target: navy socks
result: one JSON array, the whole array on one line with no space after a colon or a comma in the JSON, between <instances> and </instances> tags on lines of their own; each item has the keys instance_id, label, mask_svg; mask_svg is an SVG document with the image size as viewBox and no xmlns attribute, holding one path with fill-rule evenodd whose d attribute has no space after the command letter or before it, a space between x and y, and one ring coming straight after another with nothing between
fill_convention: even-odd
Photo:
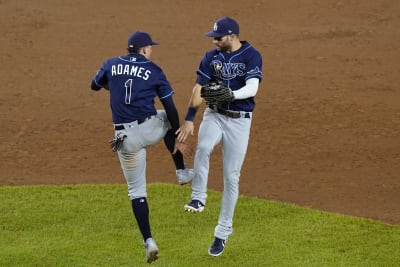
<instances>
[{"instance_id":1,"label":"navy socks","mask_svg":"<svg viewBox=\"0 0 400 267\"><path fill-rule=\"evenodd\" d=\"M144 241L148 238L152 237L151 232L149 218L149 209L148 204L146 198L142 197L143 198L139 198L131 200L132 208L135 217Z\"/></svg>"}]
</instances>

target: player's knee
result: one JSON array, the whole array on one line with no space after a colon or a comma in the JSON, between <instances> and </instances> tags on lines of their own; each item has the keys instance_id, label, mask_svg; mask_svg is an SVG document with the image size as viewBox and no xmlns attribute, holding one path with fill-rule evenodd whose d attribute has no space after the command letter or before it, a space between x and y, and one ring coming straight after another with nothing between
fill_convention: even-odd
<instances>
[{"instance_id":1,"label":"player's knee","mask_svg":"<svg viewBox=\"0 0 400 267\"><path fill-rule=\"evenodd\" d=\"M124 153L120 155L120 163L123 170L128 171L133 170L136 168L137 160L137 155L134 153Z\"/></svg>"},{"instance_id":2,"label":"player's knee","mask_svg":"<svg viewBox=\"0 0 400 267\"><path fill-rule=\"evenodd\" d=\"M239 184L240 176L240 172L233 168L231 169L225 169L224 172L224 179L225 183L230 184L232 184L232 186L237 186L235 185Z\"/></svg>"},{"instance_id":3,"label":"player's knee","mask_svg":"<svg viewBox=\"0 0 400 267\"><path fill-rule=\"evenodd\" d=\"M140 198L146 198L147 196L146 187L143 183L143 185L137 188L129 187L128 185L128 196L130 200L132 200Z\"/></svg>"},{"instance_id":4,"label":"player's knee","mask_svg":"<svg viewBox=\"0 0 400 267\"><path fill-rule=\"evenodd\" d=\"M212 152L213 151L213 147L208 145L209 144L198 144L196 150L196 156L197 154L200 155L209 156Z\"/></svg>"}]
</instances>

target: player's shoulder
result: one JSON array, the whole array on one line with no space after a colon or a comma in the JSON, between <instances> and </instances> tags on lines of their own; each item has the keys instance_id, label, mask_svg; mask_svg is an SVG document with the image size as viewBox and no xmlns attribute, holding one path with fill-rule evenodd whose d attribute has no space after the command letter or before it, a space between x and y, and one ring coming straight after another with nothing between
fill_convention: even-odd
<instances>
[{"instance_id":1,"label":"player's shoulder","mask_svg":"<svg viewBox=\"0 0 400 267\"><path fill-rule=\"evenodd\" d=\"M117 56L112 56L114 57L110 57L104 60L103 63L104 64L109 64L111 62L115 62L115 61L117 58Z\"/></svg>"},{"instance_id":2,"label":"player's shoulder","mask_svg":"<svg viewBox=\"0 0 400 267\"><path fill-rule=\"evenodd\" d=\"M253 60L262 61L262 56L260 52L253 46L248 42L246 41L242 41L242 46L240 50L238 52L240 55L241 53L243 57L249 60Z\"/></svg>"},{"instance_id":3,"label":"player's shoulder","mask_svg":"<svg viewBox=\"0 0 400 267\"><path fill-rule=\"evenodd\" d=\"M213 57L220 54L220 51L219 51L215 48L211 49L207 51L206 50L205 56L208 57Z\"/></svg>"},{"instance_id":4,"label":"player's shoulder","mask_svg":"<svg viewBox=\"0 0 400 267\"><path fill-rule=\"evenodd\" d=\"M260 54L260 53L252 44L247 41L242 41L242 46L241 50L251 53L255 53Z\"/></svg>"},{"instance_id":5,"label":"player's shoulder","mask_svg":"<svg viewBox=\"0 0 400 267\"><path fill-rule=\"evenodd\" d=\"M125 61L124 56L112 56L114 57L110 57L103 62L104 65L114 65L123 63Z\"/></svg>"}]
</instances>

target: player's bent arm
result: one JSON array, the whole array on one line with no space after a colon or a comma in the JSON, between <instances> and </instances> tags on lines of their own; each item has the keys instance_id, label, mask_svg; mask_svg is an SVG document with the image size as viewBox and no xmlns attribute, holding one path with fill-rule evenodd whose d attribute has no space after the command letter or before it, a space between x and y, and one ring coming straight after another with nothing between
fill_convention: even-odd
<instances>
[{"instance_id":1,"label":"player's bent arm","mask_svg":"<svg viewBox=\"0 0 400 267\"><path fill-rule=\"evenodd\" d=\"M246 85L241 88L237 90L233 91L234 97L234 99L244 99L255 96L258 90L259 83L259 79L257 78L251 78L246 81Z\"/></svg>"},{"instance_id":2,"label":"player's bent arm","mask_svg":"<svg viewBox=\"0 0 400 267\"><path fill-rule=\"evenodd\" d=\"M92 80L91 85L91 89L97 91L101 89L103 87L99 85L94 81L96 80Z\"/></svg>"},{"instance_id":3,"label":"player's bent arm","mask_svg":"<svg viewBox=\"0 0 400 267\"><path fill-rule=\"evenodd\" d=\"M200 106L203 102L203 98L200 95L201 89L201 85L197 83L196 83L192 91L192 94L190 99L189 104L188 110L185 119L185 121L189 121L193 122L197 111Z\"/></svg>"},{"instance_id":4,"label":"player's bent arm","mask_svg":"<svg viewBox=\"0 0 400 267\"><path fill-rule=\"evenodd\" d=\"M173 100L172 95L168 97L160 100L162 104L163 105L169 121L173 130L178 130L180 125L179 124L179 117L178 112L175 105Z\"/></svg>"},{"instance_id":5,"label":"player's bent arm","mask_svg":"<svg viewBox=\"0 0 400 267\"><path fill-rule=\"evenodd\" d=\"M179 115L173 100L172 95L168 97L161 99L160 100L164 106L167 117L171 125L173 131L177 131L179 127ZM193 152L191 148L187 144L180 142L175 141L174 148L172 152L172 154L174 154L178 151L180 151L184 158L184 159L188 160L192 158L193 154ZM166 135L170 135L169 131ZM163 138L167 138L170 139L167 136ZM176 140L179 140L176 138L175 136Z\"/></svg>"},{"instance_id":6,"label":"player's bent arm","mask_svg":"<svg viewBox=\"0 0 400 267\"><path fill-rule=\"evenodd\" d=\"M192 107L199 108L202 103L203 103L203 99L200 95L201 89L202 86L200 84L196 83L193 89L192 96L189 105Z\"/></svg>"},{"instance_id":7,"label":"player's bent arm","mask_svg":"<svg viewBox=\"0 0 400 267\"><path fill-rule=\"evenodd\" d=\"M98 91L102 88L103 88L107 90L109 90L109 86L108 84L102 85L101 86L98 82L97 83L95 79L93 79L91 85L91 89L97 91Z\"/></svg>"}]
</instances>

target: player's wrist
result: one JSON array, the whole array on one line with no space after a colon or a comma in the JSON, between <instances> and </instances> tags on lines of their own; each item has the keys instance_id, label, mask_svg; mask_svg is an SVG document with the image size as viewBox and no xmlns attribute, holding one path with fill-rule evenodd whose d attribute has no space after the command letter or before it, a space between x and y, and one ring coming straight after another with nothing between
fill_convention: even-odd
<instances>
[{"instance_id":1,"label":"player's wrist","mask_svg":"<svg viewBox=\"0 0 400 267\"><path fill-rule=\"evenodd\" d=\"M193 107L189 107L185 118L186 121L190 121L193 122L197 111L197 109Z\"/></svg>"}]
</instances>

